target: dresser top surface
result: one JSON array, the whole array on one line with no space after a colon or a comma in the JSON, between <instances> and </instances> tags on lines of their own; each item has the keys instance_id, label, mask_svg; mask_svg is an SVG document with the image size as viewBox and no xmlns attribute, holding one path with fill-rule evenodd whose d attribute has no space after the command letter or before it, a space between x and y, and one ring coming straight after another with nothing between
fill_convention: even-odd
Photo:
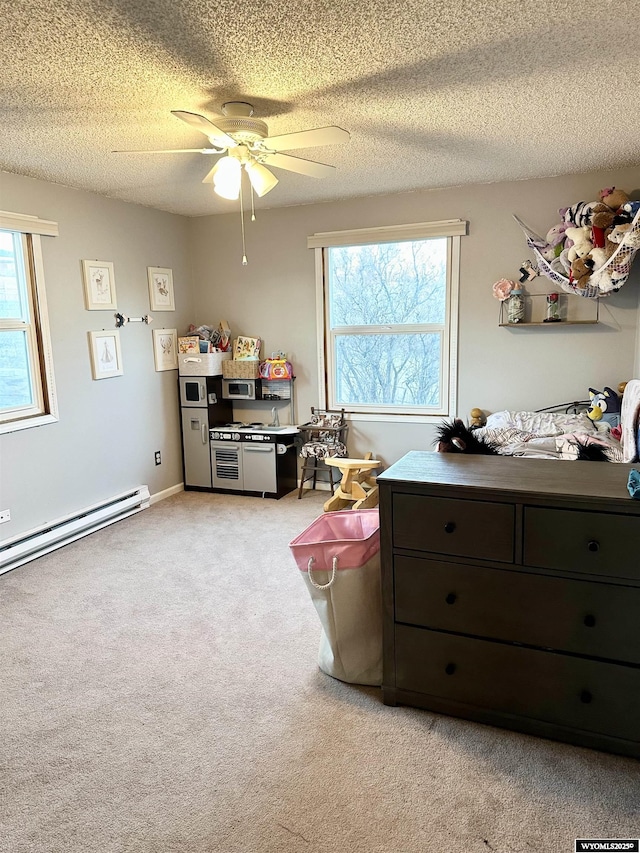
<instances>
[{"instance_id":1,"label":"dresser top surface","mask_svg":"<svg viewBox=\"0 0 640 853\"><path fill-rule=\"evenodd\" d=\"M640 501L631 500L627 487L629 471L636 466L619 463L559 460L442 453L412 450L377 477L378 484L391 483L459 487L484 490L488 489L516 493L540 494L625 501L630 511L640 513Z\"/></svg>"}]
</instances>

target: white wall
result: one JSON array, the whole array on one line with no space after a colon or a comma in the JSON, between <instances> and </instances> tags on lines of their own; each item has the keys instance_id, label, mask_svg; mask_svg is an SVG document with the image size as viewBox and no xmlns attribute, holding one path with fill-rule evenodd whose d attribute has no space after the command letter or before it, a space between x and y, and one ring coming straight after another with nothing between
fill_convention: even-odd
<instances>
[{"instance_id":1,"label":"white wall","mask_svg":"<svg viewBox=\"0 0 640 853\"><path fill-rule=\"evenodd\" d=\"M148 484L152 495L183 482L177 394L177 371L155 372L152 344L152 328L186 328L192 317L187 240L188 219L23 177L0 172L0 209L34 215L59 222L60 237L42 237L42 243L60 422L0 436L0 509L10 508L12 520L0 528L0 540L8 538L140 484ZM113 312L84 310L81 259L109 260L114 263L118 311L135 318L150 313L146 266L161 266L173 269L176 312L153 312L154 324L128 324L120 330L124 375L100 381L92 380L87 331L116 328ZM154 450L162 451L162 466L154 465Z\"/></svg>"},{"instance_id":2,"label":"white wall","mask_svg":"<svg viewBox=\"0 0 640 853\"><path fill-rule=\"evenodd\" d=\"M136 485L147 483L154 495L183 481L175 371L155 373L150 329L164 326L184 333L189 323L215 323L225 317L235 333L262 336L265 354L282 348L290 354L296 371L297 421L302 421L318 401L314 252L306 248L306 237L313 232L452 218L468 219L470 236L462 238L460 307L459 412L465 419L474 405L486 410L534 408L587 396L587 387L614 386L634 375L640 360L637 342L640 262L622 291L601 302L600 326L498 329L498 304L491 295L491 286L500 277L517 278L521 261L530 256L524 237L510 215L516 213L538 232L545 232L557 219L557 208L581 199L592 200L602 186L618 185L639 197L640 168L523 182L485 185L270 210L258 209L256 223L247 223L248 267L242 267L238 213L192 220L19 176L0 173L0 209L35 215L59 222L60 237L42 239L60 417L59 423L0 436L0 509L10 508L13 520L0 528L0 541ZM155 312L153 327L133 323L121 330L124 376L100 381L91 378L87 331L114 327L111 312L85 311L80 261L85 258L114 261L119 312L136 317L149 312L146 266L161 266L173 269L176 312ZM348 445L353 456L371 450L388 465L410 449L432 447L433 425L353 422ZM152 453L160 448L164 464L155 468ZM546 279L539 278L530 289L549 290ZM263 420L263 415L252 408L245 416Z\"/></svg>"},{"instance_id":3,"label":"white wall","mask_svg":"<svg viewBox=\"0 0 640 853\"><path fill-rule=\"evenodd\" d=\"M291 355L297 376L298 420L304 419L318 399L314 251L306 248L307 236L316 232L457 218L469 220L469 235L462 238L461 260L458 412L464 419L475 405L487 411L536 408L588 397L588 387L613 386L632 377L635 366L640 263L620 292L600 301L600 325L539 327L511 329L498 327L499 304L492 296L491 285L502 276L518 280L520 263L531 255L523 234L511 216L515 214L542 235L559 219L558 209L579 200L594 200L602 187L616 185L630 193L640 187L640 168L601 173L466 187L269 210L258 210L256 222L246 224L248 266L241 266L239 213L194 220L191 227L194 297L204 320L226 317L234 333L260 335L265 341L264 352L282 348ZM348 449L353 456L371 450L388 465L410 449L432 447L433 426L359 421L352 424ZM538 276L528 288L529 292L552 291L551 281ZM583 298L570 295L576 309L585 307Z\"/></svg>"}]
</instances>

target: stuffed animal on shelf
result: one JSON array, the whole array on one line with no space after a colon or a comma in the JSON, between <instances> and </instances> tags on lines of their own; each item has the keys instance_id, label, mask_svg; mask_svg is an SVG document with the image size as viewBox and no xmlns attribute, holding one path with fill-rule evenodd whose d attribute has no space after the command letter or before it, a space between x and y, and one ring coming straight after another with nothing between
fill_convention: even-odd
<instances>
[{"instance_id":1,"label":"stuffed animal on shelf","mask_svg":"<svg viewBox=\"0 0 640 853\"><path fill-rule=\"evenodd\" d=\"M619 395L612 389L606 386L602 392L589 388L590 407L586 415L593 421L603 421L610 424L611 427L616 427L620 425L621 405Z\"/></svg>"}]
</instances>

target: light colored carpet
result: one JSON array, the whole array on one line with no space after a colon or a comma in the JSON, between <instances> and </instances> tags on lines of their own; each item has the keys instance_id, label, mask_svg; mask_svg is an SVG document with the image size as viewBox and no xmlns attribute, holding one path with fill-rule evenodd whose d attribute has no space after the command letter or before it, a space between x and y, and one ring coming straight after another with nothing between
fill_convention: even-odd
<instances>
[{"instance_id":1,"label":"light colored carpet","mask_svg":"<svg viewBox=\"0 0 640 853\"><path fill-rule=\"evenodd\" d=\"M2 686L0 765L0 849L5 853L370 853L487 853L569 853L575 839L640 836L640 762L408 708L383 706L378 688L351 687L317 670L319 620L287 546L322 511L323 492L275 501L183 492L145 511L0 577L0 682Z\"/></svg>"}]
</instances>

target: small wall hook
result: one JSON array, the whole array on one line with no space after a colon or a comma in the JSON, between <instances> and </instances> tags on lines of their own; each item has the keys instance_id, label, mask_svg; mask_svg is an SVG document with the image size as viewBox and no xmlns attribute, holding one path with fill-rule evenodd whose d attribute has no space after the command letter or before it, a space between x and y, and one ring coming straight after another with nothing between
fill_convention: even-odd
<instances>
[{"instance_id":1,"label":"small wall hook","mask_svg":"<svg viewBox=\"0 0 640 853\"><path fill-rule=\"evenodd\" d=\"M127 323L136 322L142 322L148 325L153 322L153 318L149 314L137 318L129 317L119 313L115 313L116 323L116 328L120 328Z\"/></svg>"}]
</instances>

